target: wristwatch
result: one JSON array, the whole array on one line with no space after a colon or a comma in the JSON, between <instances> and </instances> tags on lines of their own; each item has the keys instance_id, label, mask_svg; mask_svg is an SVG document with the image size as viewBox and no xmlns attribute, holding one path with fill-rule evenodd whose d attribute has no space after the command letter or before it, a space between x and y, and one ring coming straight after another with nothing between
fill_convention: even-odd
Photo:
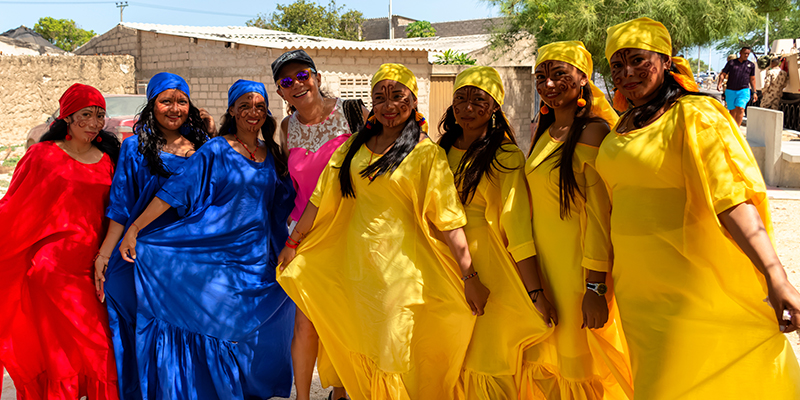
<instances>
[{"instance_id":1,"label":"wristwatch","mask_svg":"<svg viewBox=\"0 0 800 400\"><path fill-rule=\"evenodd\" d=\"M608 289L606 284L601 282L597 283L587 282L587 290L590 290L596 293L598 296L602 296L606 293Z\"/></svg>"}]
</instances>

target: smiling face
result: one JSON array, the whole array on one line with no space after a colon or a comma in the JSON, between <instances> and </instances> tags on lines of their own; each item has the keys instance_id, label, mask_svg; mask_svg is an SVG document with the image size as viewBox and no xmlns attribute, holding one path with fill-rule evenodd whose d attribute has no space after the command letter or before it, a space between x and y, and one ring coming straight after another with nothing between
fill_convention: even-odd
<instances>
[{"instance_id":1,"label":"smiling face","mask_svg":"<svg viewBox=\"0 0 800 400\"><path fill-rule=\"evenodd\" d=\"M576 104L578 98L581 94L581 88L588 83L588 78L584 73L572 65L568 63L560 61L544 61L535 68L536 90L541 98L549 107L554 109L570 105Z\"/></svg>"},{"instance_id":2,"label":"smiling face","mask_svg":"<svg viewBox=\"0 0 800 400\"><path fill-rule=\"evenodd\" d=\"M243 95L236 100L233 105L227 110L235 119L237 132L259 132L266 121L268 108L265 99L261 94L251 92Z\"/></svg>"},{"instance_id":3,"label":"smiling face","mask_svg":"<svg viewBox=\"0 0 800 400\"><path fill-rule=\"evenodd\" d=\"M645 104L657 96L664 81L665 74L671 66L671 58L662 54L641 49L625 48L614 53L610 59L611 75L615 87L629 100L636 106Z\"/></svg>"},{"instance_id":4,"label":"smiling face","mask_svg":"<svg viewBox=\"0 0 800 400\"><path fill-rule=\"evenodd\" d=\"M177 133L180 127L185 123L188 118L189 110L189 98L185 93L177 89L169 89L160 93L156 98L154 110L154 115L160 129L165 132Z\"/></svg>"},{"instance_id":5,"label":"smiling face","mask_svg":"<svg viewBox=\"0 0 800 400\"><path fill-rule=\"evenodd\" d=\"M320 96L319 89L321 82L321 75L312 71L310 66L300 63L290 63L282 68L276 82L278 95L291 105L298 109L312 101L314 96ZM290 87L286 88L282 87L279 83L283 78L291 78L293 82ZM308 70L310 77L302 82L297 76L299 72Z\"/></svg>"},{"instance_id":6,"label":"smiling face","mask_svg":"<svg viewBox=\"0 0 800 400\"><path fill-rule=\"evenodd\" d=\"M417 101L411 90L396 81L390 80L384 80L377 83L372 90L372 94L373 112L379 122L386 128L391 128L403 126L413 111L417 106Z\"/></svg>"},{"instance_id":7,"label":"smiling face","mask_svg":"<svg viewBox=\"0 0 800 400\"><path fill-rule=\"evenodd\" d=\"M68 116L64 119L68 126L69 133L72 137L72 139L80 142L87 143L93 141L105 124L105 110L97 106L91 106L82 109Z\"/></svg>"},{"instance_id":8,"label":"smiling face","mask_svg":"<svg viewBox=\"0 0 800 400\"><path fill-rule=\"evenodd\" d=\"M464 86L454 92L452 106L456 121L465 131L480 130L485 132L492 114L500 108L493 98L485 91L474 86Z\"/></svg>"}]
</instances>

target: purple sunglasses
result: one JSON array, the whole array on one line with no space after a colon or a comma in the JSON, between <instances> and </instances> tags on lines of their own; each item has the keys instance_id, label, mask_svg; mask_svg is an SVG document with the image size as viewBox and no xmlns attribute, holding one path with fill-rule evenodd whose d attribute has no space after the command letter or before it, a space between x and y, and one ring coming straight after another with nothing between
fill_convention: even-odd
<instances>
[{"instance_id":1,"label":"purple sunglasses","mask_svg":"<svg viewBox=\"0 0 800 400\"><path fill-rule=\"evenodd\" d=\"M313 68L308 68L297 73L294 78L290 77L286 77L279 80L278 83L280 86L286 89L290 88L294 83L295 78L298 82L303 82L307 81L310 77L312 73L317 73Z\"/></svg>"}]
</instances>

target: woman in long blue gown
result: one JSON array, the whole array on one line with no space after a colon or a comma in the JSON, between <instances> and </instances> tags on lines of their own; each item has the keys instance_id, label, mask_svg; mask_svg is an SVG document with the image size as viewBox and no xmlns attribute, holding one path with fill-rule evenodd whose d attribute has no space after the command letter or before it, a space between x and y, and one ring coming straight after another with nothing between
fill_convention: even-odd
<instances>
[{"instance_id":1,"label":"woman in long blue gown","mask_svg":"<svg viewBox=\"0 0 800 400\"><path fill-rule=\"evenodd\" d=\"M134 282L133 263L125 262L115 249L118 245L123 233L142 212L168 178L182 167L188 156L201 146L207 139L206 126L201 111L191 103L188 84L179 75L164 72L154 75L148 83L147 94L148 101L134 127L136 134L123 142L110 193L110 202L105 214L110 220L108 232L95 262L95 281L101 302L105 294L115 355L120 400L141 400L135 348L136 291ZM175 222L180 218L175 210L170 210L147 227L151 230Z\"/></svg>"},{"instance_id":2,"label":"woman in long blue gown","mask_svg":"<svg viewBox=\"0 0 800 400\"><path fill-rule=\"evenodd\" d=\"M289 397L292 383L290 349L295 307L275 281L276 258L288 235L286 221L292 208L295 193L287 172L286 157L272 138L276 126L267 109L267 96L263 83L239 80L229 90L229 107L220 129L221 136L210 140L186 161L181 171L170 178L156 194L154 199L126 233L120 246L123 259L135 259L135 278L137 294L136 349L143 395L149 399L266 399L274 396ZM182 217L176 222L147 232L141 231L171 207Z\"/></svg>"}]
</instances>

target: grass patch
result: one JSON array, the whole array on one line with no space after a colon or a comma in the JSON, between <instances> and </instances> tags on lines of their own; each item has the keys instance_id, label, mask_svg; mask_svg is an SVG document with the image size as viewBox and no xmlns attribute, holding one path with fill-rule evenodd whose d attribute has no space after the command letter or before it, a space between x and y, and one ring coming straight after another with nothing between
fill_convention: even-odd
<instances>
[{"instance_id":1,"label":"grass patch","mask_svg":"<svg viewBox=\"0 0 800 400\"><path fill-rule=\"evenodd\" d=\"M0 188L8 188L10 185L10 181L6 180L0 179Z\"/></svg>"},{"instance_id":2,"label":"grass patch","mask_svg":"<svg viewBox=\"0 0 800 400\"><path fill-rule=\"evenodd\" d=\"M21 159L21 157L12 157L5 160L1 161L0 162L0 166L14 168Z\"/></svg>"}]
</instances>

